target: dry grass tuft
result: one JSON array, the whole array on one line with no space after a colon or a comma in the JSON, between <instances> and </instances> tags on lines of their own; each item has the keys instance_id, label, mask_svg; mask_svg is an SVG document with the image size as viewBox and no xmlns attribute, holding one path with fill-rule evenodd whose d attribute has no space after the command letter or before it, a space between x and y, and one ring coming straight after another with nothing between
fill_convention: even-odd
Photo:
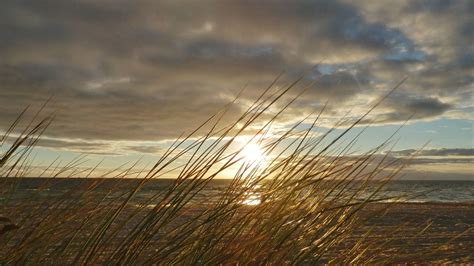
<instances>
[{"instance_id":1,"label":"dry grass tuft","mask_svg":"<svg viewBox=\"0 0 474 266\"><path fill-rule=\"evenodd\" d=\"M61 186L69 180L59 178L47 179L25 198L15 192L31 166L30 153L53 118L49 116L37 123L32 121L0 157L1 191L0 211L3 223L12 226L0 228L0 263L5 264L187 264L275 264L352 263L387 262L390 258L382 258L373 252L391 240L389 235L383 239L371 239L371 228L366 226L365 220L376 213L382 215L384 208L362 215L366 206L385 199L382 188L402 170L403 164L390 160L388 156L381 158L374 156L388 145L392 137L364 154L352 156L352 149L362 131L349 139L348 135L378 104L374 105L367 113L341 130L336 130L347 119L342 119L335 127L322 134L315 132L324 108L279 135L269 139L262 137L298 96L289 99L285 97L290 90L295 90L299 80L286 87L269 86L237 120L225 125L221 122L230 105L212 116L193 132L177 140L148 171L136 171L133 167L102 176L115 179L102 178L75 180L75 186ZM250 129L255 133L249 141L259 143L267 159L265 163L250 162L242 158L241 152L232 148L236 141ZM225 171L234 173L233 179L224 185L210 203L203 202L202 196L216 178L221 177ZM77 174L76 168L82 158L76 160L60 168L54 161L47 170L55 177ZM26 110L12 124L1 141L2 148L7 147L6 140L16 129ZM155 180L163 176L174 176L159 189L152 189ZM354 239L354 233L362 228L365 232ZM82 172L94 177L92 168ZM140 174L142 178L131 180L127 179ZM256 205L246 204L250 198ZM278 107L270 116L268 111Z\"/></svg>"}]
</instances>

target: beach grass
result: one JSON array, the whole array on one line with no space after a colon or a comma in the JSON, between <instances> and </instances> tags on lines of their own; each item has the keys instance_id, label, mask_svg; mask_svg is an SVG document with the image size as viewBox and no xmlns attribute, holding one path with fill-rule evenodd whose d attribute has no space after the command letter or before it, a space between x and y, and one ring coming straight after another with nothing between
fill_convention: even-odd
<instances>
[{"instance_id":1,"label":"beach grass","mask_svg":"<svg viewBox=\"0 0 474 266\"><path fill-rule=\"evenodd\" d=\"M78 168L83 158L79 157L63 166L54 160L43 172L49 176L40 187L25 198L18 199L17 186L33 166L32 151L53 119L52 115L38 121L41 111L18 133L19 125L28 110L23 111L1 139L2 151L0 159L0 190L2 197L0 204L0 264L182 264L186 265L251 264L271 264L312 265L316 263L349 264L388 263L394 258L383 253L384 247L397 240L397 235L404 225L400 225L383 232L383 237L367 221L374 217L382 217L397 202L397 198L387 198L383 188L402 171L406 162L391 158L387 153L380 153L392 145L395 134L387 137L386 141L361 154L353 155L353 148L364 129L360 124L383 101L383 97L373 104L364 115L356 119L342 118L331 128L323 132L317 130L325 105L278 135L266 138L273 125L306 88L300 85L300 79L286 86L276 86L278 78L234 121L225 123L223 118L237 99L213 115L188 135L177 138L151 167L142 170L133 165L97 175L96 167ZM245 144L236 150L232 147L243 135L249 143L257 143L265 155L265 162L247 160L242 154ZM211 203L198 198L211 182L230 172L232 178ZM78 185L55 194L45 193L55 178L67 176L73 177L82 174L85 178ZM152 193L140 194L151 181L164 177L172 178L165 187ZM413 256L404 244L388 254ZM378 203L387 201L378 208L367 208ZM430 226L420 221L421 230ZM117 180L113 185L103 185L111 180ZM135 182L122 182L134 177Z\"/></svg>"}]
</instances>

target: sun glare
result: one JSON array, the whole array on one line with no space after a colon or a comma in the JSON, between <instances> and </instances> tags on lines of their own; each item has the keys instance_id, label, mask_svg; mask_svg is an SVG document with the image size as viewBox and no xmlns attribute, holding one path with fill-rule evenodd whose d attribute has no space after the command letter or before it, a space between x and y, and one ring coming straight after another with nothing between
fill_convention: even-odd
<instances>
[{"instance_id":1,"label":"sun glare","mask_svg":"<svg viewBox=\"0 0 474 266\"><path fill-rule=\"evenodd\" d=\"M241 202L243 203L241 204L246 205L253 206L260 205L261 203L261 199L257 196L251 196Z\"/></svg>"},{"instance_id":2,"label":"sun glare","mask_svg":"<svg viewBox=\"0 0 474 266\"><path fill-rule=\"evenodd\" d=\"M264 153L258 144L253 143L249 143L243 148L242 153L244 157L245 160L252 162L258 162L263 161L265 157Z\"/></svg>"}]
</instances>

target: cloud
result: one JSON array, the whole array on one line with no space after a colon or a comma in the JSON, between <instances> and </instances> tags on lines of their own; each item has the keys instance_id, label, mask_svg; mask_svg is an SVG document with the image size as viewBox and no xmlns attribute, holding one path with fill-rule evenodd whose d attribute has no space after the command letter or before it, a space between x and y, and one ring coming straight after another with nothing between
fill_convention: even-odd
<instances>
[{"instance_id":1,"label":"cloud","mask_svg":"<svg viewBox=\"0 0 474 266\"><path fill-rule=\"evenodd\" d=\"M395 151L390 152L390 154L397 156L411 156L416 154L418 156L438 156L436 157L443 156L474 156L474 149L470 148L463 149L459 148L444 148L440 149L428 149L419 151L412 149L403 150Z\"/></svg>"},{"instance_id":2,"label":"cloud","mask_svg":"<svg viewBox=\"0 0 474 266\"><path fill-rule=\"evenodd\" d=\"M428 149L420 150L410 149L395 151L390 151L389 156L396 158L401 158L403 162L407 163L410 170L422 171L452 173L462 173L472 177L473 164L474 160L474 149L470 148L441 148L439 149Z\"/></svg>"},{"instance_id":3,"label":"cloud","mask_svg":"<svg viewBox=\"0 0 474 266\"><path fill-rule=\"evenodd\" d=\"M435 117L440 115L452 107L450 104L444 103L439 100L440 99L434 98L423 97L417 98L413 98L408 95L404 94L396 94L396 95L389 97L387 101L383 103L383 106L388 107L390 111L386 113L378 114L377 120L380 122L385 122L400 121L412 117L412 119L423 118Z\"/></svg>"},{"instance_id":4,"label":"cloud","mask_svg":"<svg viewBox=\"0 0 474 266\"><path fill-rule=\"evenodd\" d=\"M231 121L284 69L288 74L280 85L292 80L318 62L322 62L321 67L310 73L303 83L318 79L317 83L289 109L282 122L289 123L318 108L329 98L330 104L322 121L331 121L350 110L354 116L362 114L372 102L405 76L410 77L404 86L379 109L374 112L378 123L394 123L403 121L414 112L414 119L433 119L445 116L468 118L472 116L468 108L472 106L472 20L470 15L473 8L469 1L373 1L348 2L342 1L300 1L294 2L208 1L197 3L193 1L76 1L72 3L50 0L40 1L3 1L0 11L0 130L7 128L21 109L28 105L39 106L53 94L53 100L46 111L57 111L57 118L48 132L48 137L57 141L42 144L53 148L68 147L75 150L85 150L93 148L82 142L100 142L100 149L113 150L108 141L155 141L174 138L185 132L189 132L226 104L247 84L247 90L223 122ZM153 152L154 148L132 148L139 152Z\"/></svg>"},{"instance_id":5,"label":"cloud","mask_svg":"<svg viewBox=\"0 0 474 266\"><path fill-rule=\"evenodd\" d=\"M161 147L153 146L128 146L127 149L140 153L147 153L151 154L164 153L166 150Z\"/></svg>"}]
</instances>

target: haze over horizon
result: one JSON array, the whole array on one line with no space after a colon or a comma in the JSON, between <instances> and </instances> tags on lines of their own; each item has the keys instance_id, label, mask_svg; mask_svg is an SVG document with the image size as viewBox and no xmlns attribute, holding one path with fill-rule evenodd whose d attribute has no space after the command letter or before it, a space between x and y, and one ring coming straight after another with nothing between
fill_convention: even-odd
<instances>
[{"instance_id":1,"label":"haze over horizon","mask_svg":"<svg viewBox=\"0 0 474 266\"><path fill-rule=\"evenodd\" d=\"M386 99L370 116L371 127L361 137L357 147L362 152L379 144L410 117L409 121L400 132L392 156L409 156L428 143L406 171L407 179L453 179L474 180L473 90L474 48L474 1L409 1L295 1L290 4L285 1L99 1L7 0L0 3L0 133L4 132L27 105L37 109L53 95L45 113L57 111L56 119L38 145L38 156L45 165L59 155L65 160L88 153L87 166L94 165L105 157L102 167L109 169L140 158L147 163L155 161L173 139L192 130L211 115L231 101L242 88L247 87L232 109L235 114L247 107L250 102L284 70L283 83L294 80L307 71L303 83L307 84L316 81L287 111L275 126L278 130L287 128L328 102L328 106L322 117L320 126L327 129L344 116L356 118L364 114L373 103L406 77L404 84ZM236 116L232 114L225 119L232 120Z\"/></svg>"}]
</instances>

